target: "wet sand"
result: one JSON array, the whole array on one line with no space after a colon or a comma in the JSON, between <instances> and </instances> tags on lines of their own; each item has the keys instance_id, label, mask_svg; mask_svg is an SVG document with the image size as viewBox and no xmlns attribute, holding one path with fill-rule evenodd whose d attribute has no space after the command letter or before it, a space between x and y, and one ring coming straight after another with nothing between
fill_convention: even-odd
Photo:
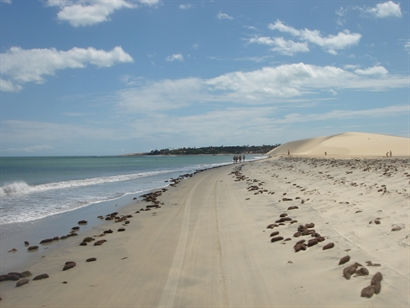
<instances>
[{"instance_id":1,"label":"wet sand","mask_svg":"<svg viewBox=\"0 0 410 308\"><path fill-rule=\"evenodd\" d=\"M16 281L0 281L1 307L408 307L410 278L409 187L410 180L409 159L348 159L344 160L285 157L212 169L199 173L145 199L122 209L118 214L101 213L103 219L111 219L77 237L70 238L70 242L52 251L36 263L20 271L30 270L32 276L25 278L29 282L16 288ZM36 275L47 273L49 278L33 280ZM74 267L63 271L66 262L75 262Z\"/></svg>"}]
</instances>

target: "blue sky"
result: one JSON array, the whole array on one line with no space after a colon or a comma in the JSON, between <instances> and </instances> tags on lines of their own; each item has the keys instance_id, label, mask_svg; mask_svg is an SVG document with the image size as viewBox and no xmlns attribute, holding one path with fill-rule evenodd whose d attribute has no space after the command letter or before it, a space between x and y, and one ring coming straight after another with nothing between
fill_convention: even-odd
<instances>
[{"instance_id":1,"label":"blue sky","mask_svg":"<svg viewBox=\"0 0 410 308\"><path fill-rule=\"evenodd\" d=\"M381 133L410 137L409 85L410 33L409 1L293 1L227 0L223 1L109 0L0 0L0 156L25 155L107 155L147 151L158 148L190 146L275 144L297 139L354 131Z\"/></svg>"}]
</instances>

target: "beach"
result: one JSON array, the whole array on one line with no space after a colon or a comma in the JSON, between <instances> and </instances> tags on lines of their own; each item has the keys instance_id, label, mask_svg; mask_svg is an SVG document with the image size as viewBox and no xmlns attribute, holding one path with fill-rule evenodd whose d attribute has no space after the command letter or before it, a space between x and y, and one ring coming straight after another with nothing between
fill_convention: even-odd
<instances>
[{"instance_id":1,"label":"beach","mask_svg":"<svg viewBox=\"0 0 410 308\"><path fill-rule=\"evenodd\" d=\"M104 222L78 235L68 239L56 249L44 252L44 256L20 271L31 271L26 284L16 288L16 281L0 281L1 307L409 307L410 276L409 189L410 174L408 157L349 158L339 159L324 157L302 157L282 155L263 160L213 168L173 181L169 187L156 190L114 213L100 213ZM36 280L32 277L46 273L48 278Z\"/></svg>"}]
</instances>

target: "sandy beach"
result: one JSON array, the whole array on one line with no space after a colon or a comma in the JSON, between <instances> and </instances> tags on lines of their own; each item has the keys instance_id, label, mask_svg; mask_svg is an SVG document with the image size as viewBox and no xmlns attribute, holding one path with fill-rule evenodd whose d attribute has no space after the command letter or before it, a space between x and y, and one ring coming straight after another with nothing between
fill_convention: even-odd
<instances>
[{"instance_id":1,"label":"sandy beach","mask_svg":"<svg viewBox=\"0 0 410 308\"><path fill-rule=\"evenodd\" d=\"M410 180L408 138L402 138L399 148L392 148L393 157L382 157L393 145L380 144L377 153L373 152L378 158L339 158L324 157L320 148L321 157L304 157L286 156L288 144L265 160L216 168L197 173L122 209L117 214L101 213L104 222L97 227L71 238L60 247L51 251L38 261L21 271L30 271L30 277L0 282L0 307L408 307L410 303L410 222ZM333 154L341 155L347 152L350 144L346 138L333 139ZM49 278L37 280L32 279L45 272ZM25 285L16 288L16 283L24 279ZM404 157L393 156L400 152Z\"/></svg>"}]
</instances>

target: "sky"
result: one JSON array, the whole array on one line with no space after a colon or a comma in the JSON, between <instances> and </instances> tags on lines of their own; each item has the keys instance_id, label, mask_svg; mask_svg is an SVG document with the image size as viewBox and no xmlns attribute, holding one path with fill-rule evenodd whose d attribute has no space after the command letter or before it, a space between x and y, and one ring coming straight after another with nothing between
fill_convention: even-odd
<instances>
[{"instance_id":1,"label":"sky","mask_svg":"<svg viewBox=\"0 0 410 308\"><path fill-rule=\"evenodd\" d=\"M300 139L354 131L410 137L410 30L409 1L311 0L298 1L232 0L0 0L0 156L79 155L111 155L149 151L154 149L203 146L275 144Z\"/></svg>"}]
</instances>

